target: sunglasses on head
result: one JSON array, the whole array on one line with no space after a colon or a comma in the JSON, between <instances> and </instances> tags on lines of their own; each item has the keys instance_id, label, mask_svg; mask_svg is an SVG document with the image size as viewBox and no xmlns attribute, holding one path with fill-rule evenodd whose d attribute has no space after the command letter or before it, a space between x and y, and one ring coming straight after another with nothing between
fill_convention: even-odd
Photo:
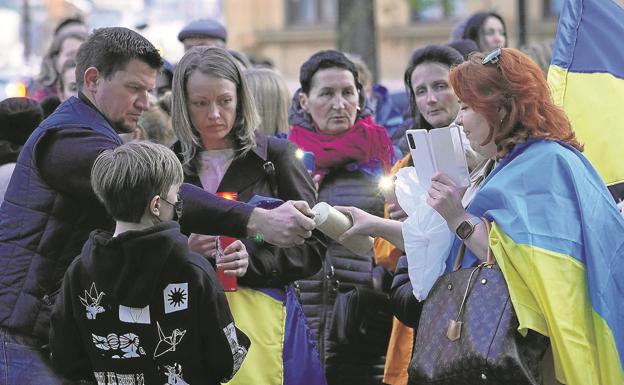
<instances>
[{"instance_id":1,"label":"sunglasses on head","mask_svg":"<svg viewBox=\"0 0 624 385\"><path fill-rule=\"evenodd\" d=\"M502 49L501 48L497 48L485 56L481 63L482 65L493 64L498 64L499 61L502 53Z\"/></svg>"}]
</instances>

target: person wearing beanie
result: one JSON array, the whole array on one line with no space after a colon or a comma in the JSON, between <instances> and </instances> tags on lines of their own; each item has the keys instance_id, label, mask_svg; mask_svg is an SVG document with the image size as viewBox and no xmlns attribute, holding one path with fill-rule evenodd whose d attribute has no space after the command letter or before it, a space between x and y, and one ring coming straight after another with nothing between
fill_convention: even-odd
<instances>
[{"instance_id":1,"label":"person wearing beanie","mask_svg":"<svg viewBox=\"0 0 624 385\"><path fill-rule=\"evenodd\" d=\"M8 98L0 102L0 202L4 201L4 196L14 168L17 158L22 147L32 132L39 124L43 119L44 113L39 103L32 99L20 97Z\"/></svg>"},{"instance_id":2,"label":"person wearing beanie","mask_svg":"<svg viewBox=\"0 0 624 385\"><path fill-rule=\"evenodd\" d=\"M225 26L215 19L208 18L206 19L202 19L194 20L183 28L178 35L178 40L183 43L185 52L195 46L211 46L225 48L227 40L227 32Z\"/></svg>"}]
</instances>

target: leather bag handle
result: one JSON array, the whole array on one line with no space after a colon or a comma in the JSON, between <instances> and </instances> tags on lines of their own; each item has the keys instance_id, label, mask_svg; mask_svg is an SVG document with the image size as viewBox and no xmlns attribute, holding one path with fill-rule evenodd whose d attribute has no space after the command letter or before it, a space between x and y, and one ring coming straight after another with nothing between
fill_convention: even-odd
<instances>
[{"instance_id":1,"label":"leather bag handle","mask_svg":"<svg viewBox=\"0 0 624 385\"><path fill-rule=\"evenodd\" d=\"M485 217L481 217L482 222L485 224L488 237L488 242L486 259L486 263L488 266L492 266L496 264L496 261L493 253L490 246L489 245L489 235L491 231L491 224Z\"/></svg>"}]
</instances>

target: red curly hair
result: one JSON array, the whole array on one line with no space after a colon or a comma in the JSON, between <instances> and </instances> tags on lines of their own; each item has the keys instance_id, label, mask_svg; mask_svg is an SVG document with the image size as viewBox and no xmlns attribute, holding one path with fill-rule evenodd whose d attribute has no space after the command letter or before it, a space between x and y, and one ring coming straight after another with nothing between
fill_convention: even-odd
<instances>
[{"instance_id":1,"label":"red curly hair","mask_svg":"<svg viewBox=\"0 0 624 385\"><path fill-rule=\"evenodd\" d=\"M450 73L450 83L459 99L486 119L490 128L490 133L483 145L487 144L494 136L494 141L497 146L497 158L501 158L508 154L516 144L525 142L529 138L555 140L567 143L578 150L583 152L583 145L578 142L564 111L553 103L548 85L541 69L526 55L515 49L503 48L498 63L482 64L485 54L479 53L474 54L465 62L453 68ZM500 107L507 112L501 122L499 115Z\"/></svg>"}]
</instances>

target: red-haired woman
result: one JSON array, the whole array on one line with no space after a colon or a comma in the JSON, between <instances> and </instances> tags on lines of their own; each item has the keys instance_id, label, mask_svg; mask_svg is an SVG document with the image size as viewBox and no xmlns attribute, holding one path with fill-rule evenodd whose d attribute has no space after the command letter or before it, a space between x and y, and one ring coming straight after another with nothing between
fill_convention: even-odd
<instances>
[{"instance_id":1,"label":"red-haired woman","mask_svg":"<svg viewBox=\"0 0 624 385\"><path fill-rule=\"evenodd\" d=\"M457 118L474 149L497 163L465 210L461 204L463 192L445 175L435 175L427 202L443 216L458 236L450 255L454 256L462 241L467 245L464 268L485 260L489 246L492 250L508 284L510 295L520 323L519 331L525 334L531 330L550 337L558 381L568 384L621 384L624 380L624 311L620 302L624 292L624 276L620 273L624 267L624 223L607 188L590 163L581 153L583 147L577 140L563 111L553 103L543 72L529 57L514 49L502 48L485 55L477 54L451 71L450 82L460 100L460 112ZM488 234L484 220L492 222L492 229ZM447 268L452 269L453 258L449 258Z\"/></svg>"},{"instance_id":2,"label":"red-haired woman","mask_svg":"<svg viewBox=\"0 0 624 385\"><path fill-rule=\"evenodd\" d=\"M427 202L442 216L457 235L447 261L447 271L452 271L455 256L462 242L467 246L463 262L463 268L475 266L486 258L490 247L506 280L522 334L539 333L549 337L558 381L567 384L624 384L624 308L620 305L624 292L624 222L610 193L593 167L581 153L582 149L563 111L553 104L543 72L529 57L514 49L502 48L485 55L477 54L451 71L450 82L461 102L457 123L462 125L473 148L496 164L480 185L464 194L445 174L434 175ZM374 217L353 208L342 208L353 215L355 226L348 232L383 236L401 248L403 240L398 222ZM422 305L411 298L404 297L404 310L417 315ZM407 280L407 275L397 269L394 287ZM508 383L488 374L490 383ZM540 382L541 373L533 371L535 382ZM492 223L491 232L487 232L486 220ZM462 199L471 201L465 209L462 205ZM418 381L410 370L410 381ZM424 353L416 350L414 356Z\"/></svg>"}]
</instances>

